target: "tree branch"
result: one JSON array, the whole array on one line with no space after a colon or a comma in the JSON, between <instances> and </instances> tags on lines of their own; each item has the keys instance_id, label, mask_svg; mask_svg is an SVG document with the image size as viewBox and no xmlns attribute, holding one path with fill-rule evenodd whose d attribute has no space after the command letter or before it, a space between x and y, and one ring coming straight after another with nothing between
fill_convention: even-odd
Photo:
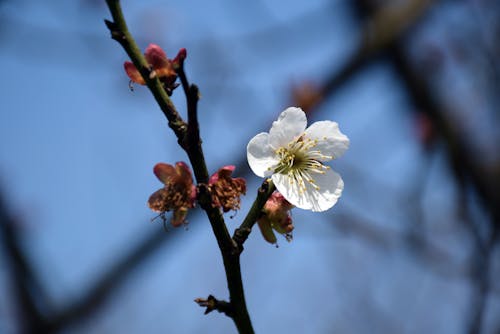
<instances>
[{"instance_id":1,"label":"tree branch","mask_svg":"<svg viewBox=\"0 0 500 334\"><path fill-rule=\"evenodd\" d=\"M257 196L253 204L239 228L236 229L233 235L233 239L236 243L240 252L244 251L243 250L243 245L250 233L253 226L261 214L263 208L267 200L272 194L276 189L271 179L266 179L258 190Z\"/></svg>"},{"instance_id":2,"label":"tree branch","mask_svg":"<svg viewBox=\"0 0 500 334\"><path fill-rule=\"evenodd\" d=\"M127 276L126 274L131 272L142 261L159 248L166 240L172 236L173 231L167 234L158 232L156 229L154 232L146 235L142 241L141 241L120 259L116 261L114 265L99 278L91 289L87 292L83 298L74 304L52 317L50 321L50 326L51 330L56 332L65 328L69 325L86 316L96 311L115 290L124 283Z\"/></svg>"},{"instance_id":3,"label":"tree branch","mask_svg":"<svg viewBox=\"0 0 500 334\"><path fill-rule=\"evenodd\" d=\"M207 299L200 298L196 298L194 301L201 307L206 307L204 314L207 314L215 310L219 311L218 312L226 314L228 317L232 317L232 305L226 301L218 300L213 296L209 295Z\"/></svg>"},{"instance_id":4,"label":"tree branch","mask_svg":"<svg viewBox=\"0 0 500 334\"><path fill-rule=\"evenodd\" d=\"M23 333L43 333L48 332L48 323L44 315L40 310L48 307L47 299L42 290L40 282L27 258L27 254L23 248L18 235L14 226L15 222L9 214L1 197L0 198L0 235L3 240L2 245L9 256L8 261L13 287L13 291L17 300L22 322L20 329Z\"/></svg>"},{"instance_id":5,"label":"tree branch","mask_svg":"<svg viewBox=\"0 0 500 334\"><path fill-rule=\"evenodd\" d=\"M114 22L104 21L111 32L112 38L118 41L125 50L136 67L140 72L163 112L169 121L169 125L177 136L180 146L186 151L192 166L198 186L198 201L201 207L205 210L208 217L222 255L230 297L231 313L225 313L232 318L240 333L254 333L247 309L245 300L240 267L240 248L230 236L219 208L213 207L210 189L208 185L208 173L203 153L197 117L197 105L199 94L197 86L189 84L184 71L183 61L177 69L187 99L188 115L188 124L184 124L158 78L150 76L150 70L146 61L129 32L118 0L106 0ZM256 218L265 203L261 196L258 203L253 205L250 218Z\"/></svg>"}]
</instances>

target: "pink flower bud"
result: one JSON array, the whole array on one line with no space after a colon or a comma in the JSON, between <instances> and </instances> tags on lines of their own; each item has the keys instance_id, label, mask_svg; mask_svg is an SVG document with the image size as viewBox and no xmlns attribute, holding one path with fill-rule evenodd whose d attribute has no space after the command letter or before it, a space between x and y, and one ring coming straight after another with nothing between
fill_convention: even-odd
<instances>
[{"instance_id":1,"label":"pink flower bud","mask_svg":"<svg viewBox=\"0 0 500 334\"><path fill-rule=\"evenodd\" d=\"M291 233L294 228L291 217L290 211L294 206L287 201L282 194L277 191L275 191L267 201L263 209L262 215L258 220L258 225L265 240L270 243L275 244L277 240L273 230L281 234L285 235L285 236L289 242L291 239Z\"/></svg>"},{"instance_id":2,"label":"pink flower bud","mask_svg":"<svg viewBox=\"0 0 500 334\"><path fill-rule=\"evenodd\" d=\"M155 44L150 44L147 48L144 54L150 68L150 78L158 77L162 83L167 93L170 95L177 86L175 83L177 76L173 65L173 61L167 58L167 55L161 47ZM125 61L124 67L127 74L131 81L143 85L147 84L139 71L131 61ZM179 57L179 55L175 58Z\"/></svg>"},{"instance_id":3,"label":"pink flower bud","mask_svg":"<svg viewBox=\"0 0 500 334\"><path fill-rule=\"evenodd\" d=\"M172 60L172 64L174 68L175 69L177 70L184 62L187 56L187 52L185 48L181 48L178 52L177 56Z\"/></svg>"}]
</instances>

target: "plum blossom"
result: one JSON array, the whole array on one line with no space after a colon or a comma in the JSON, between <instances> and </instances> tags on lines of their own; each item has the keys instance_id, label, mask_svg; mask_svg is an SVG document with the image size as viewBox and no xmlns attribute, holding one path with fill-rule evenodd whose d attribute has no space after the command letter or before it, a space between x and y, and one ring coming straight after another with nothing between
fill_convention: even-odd
<instances>
[{"instance_id":1,"label":"plum blossom","mask_svg":"<svg viewBox=\"0 0 500 334\"><path fill-rule=\"evenodd\" d=\"M209 185L212 195L213 207L221 207L225 213L231 210L236 210L240 208L240 195L246 193L246 181L242 178L234 178L231 176L235 168L235 165L229 165L221 168L209 178Z\"/></svg>"},{"instance_id":2,"label":"plum blossom","mask_svg":"<svg viewBox=\"0 0 500 334\"><path fill-rule=\"evenodd\" d=\"M184 223L189 209L194 207L197 193L196 188L193 183L193 180L190 168L183 162L177 162L174 166L163 163L156 164L153 171L158 178L165 186L158 190L151 195L148 201L148 205L154 212L159 212L163 218L166 211L173 211L173 215L171 223L174 227L178 227Z\"/></svg>"},{"instance_id":3,"label":"plum blossom","mask_svg":"<svg viewBox=\"0 0 500 334\"><path fill-rule=\"evenodd\" d=\"M260 133L251 139L247 147L247 158L252 171L260 177L271 177L278 191L292 204L299 208L318 212L327 210L335 204L341 195L344 185L342 178L328 166L323 163L340 157L349 147L349 138L341 132L337 123L330 121L319 121L312 124L307 128L307 121L306 116L302 109L295 107L289 107L281 113L277 121L273 122L269 133Z\"/></svg>"},{"instance_id":4,"label":"plum blossom","mask_svg":"<svg viewBox=\"0 0 500 334\"><path fill-rule=\"evenodd\" d=\"M147 48L144 55L150 67L150 78L158 77L162 83L168 95L171 95L173 90L179 85L175 83L177 77L176 70L182 63L186 57L186 49L180 49L178 55L172 60L167 58L165 51L159 46L155 44L150 44ZM147 84L146 83L140 72L132 62L126 60L124 67L127 74L131 81L143 85Z\"/></svg>"},{"instance_id":5,"label":"plum blossom","mask_svg":"<svg viewBox=\"0 0 500 334\"><path fill-rule=\"evenodd\" d=\"M262 211L262 215L257 222L261 232L265 240L272 244L276 244L277 240L273 230L285 236L288 241L291 241L292 237L291 233L294 228L291 217L290 211L294 206L285 199L282 194L277 191L275 191L267 201Z\"/></svg>"}]
</instances>

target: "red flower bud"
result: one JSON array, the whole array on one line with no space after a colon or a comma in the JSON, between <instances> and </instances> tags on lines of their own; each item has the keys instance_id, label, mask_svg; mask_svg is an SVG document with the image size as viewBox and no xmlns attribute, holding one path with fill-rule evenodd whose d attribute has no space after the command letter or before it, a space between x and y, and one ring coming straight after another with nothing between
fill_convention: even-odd
<instances>
[{"instance_id":1,"label":"red flower bud","mask_svg":"<svg viewBox=\"0 0 500 334\"><path fill-rule=\"evenodd\" d=\"M161 47L155 44L150 44L147 48L144 54L150 68L150 78L158 77L162 83L167 93L170 95L177 86L175 83L177 76L174 67L174 61L178 62L177 58L182 56L177 55L176 59L173 61L167 58L167 55ZM127 74L131 81L143 85L147 84L139 71L132 62L126 60L124 67ZM183 54L185 59L186 52L184 48L180 50L184 50Z\"/></svg>"},{"instance_id":2,"label":"red flower bud","mask_svg":"<svg viewBox=\"0 0 500 334\"><path fill-rule=\"evenodd\" d=\"M172 60L172 64L175 70L176 70L182 66L187 56L187 52L185 48L181 48L178 52L177 56Z\"/></svg>"}]
</instances>

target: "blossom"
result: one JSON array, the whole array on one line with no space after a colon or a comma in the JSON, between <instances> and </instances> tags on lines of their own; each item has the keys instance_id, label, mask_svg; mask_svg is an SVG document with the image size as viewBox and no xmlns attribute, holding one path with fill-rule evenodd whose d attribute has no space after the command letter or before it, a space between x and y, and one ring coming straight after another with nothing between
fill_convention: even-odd
<instances>
[{"instance_id":1,"label":"blossom","mask_svg":"<svg viewBox=\"0 0 500 334\"><path fill-rule=\"evenodd\" d=\"M242 178L232 178L231 176L235 168L232 164L221 168L209 178L209 185L212 195L212 205L215 207L222 207L223 211L227 212L231 210L236 210L240 208L240 195L246 193L246 181Z\"/></svg>"},{"instance_id":2,"label":"blossom","mask_svg":"<svg viewBox=\"0 0 500 334\"><path fill-rule=\"evenodd\" d=\"M186 49L181 49L175 59L172 60L168 59L166 54L162 48L155 44L150 44L147 48L144 54L150 68L150 78L158 77L163 84L168 94L171 95L172 91L178 86L175 83L177 77L176 69L180 66L186 57ZM126 60L124 67L127 74L131 81L143 85L147 84L139 71L132 62Z\"/></svg>"},{"instance_id":3,"label":"blossom","mask_svg":"<svg viewBox=\"0 0 500 334\"><path fill-rule=\"evenodd\" d=\"M292 238L291 233L294 228L291 217L290 211L294 206L287 201L282 194L277 191L275 191L266 202L262 211L262 215L257 222L264 239L270 243L275 244L277 240L273 230L284 235L289 242Z\"/></svg>"},{"instance_id":4,"label":"blossom","mask_svg":"<svg viewBox=\"0 0 500 334\"><path fill-rule=\"evenodd\" d=\"M337 123L330 121L321 121L313 123L306 130L307 122L306 115L300 108L290 107L283 111L268 133L260 133L251 139L247 147L247 158L252 171L260 177L271 177L278 191L292 204L299 208L315 211L324 211L332 207L341 195L344 185L342 178L328 166L323 163L340 157L349 147L349 139L340 131Z\"/></svg>"},{"instance_id":5,"label":"blossom","mask_svg":"<svg viewBox=\"0 0 500 334\"><path fill-rule=\"evenodd\" d=\"M148 201L148 205L153 211L158 212L163 215L168 211L173 211L173 216L171 223L175 228L183 224L187 215L188 209L194 207L197 193L193 181L190 168L183 162L177 162L174 166L163 163L156 164L153 171L158 178L165 186L158 190L151 195Z\"/></svg>"}]
</instances>

